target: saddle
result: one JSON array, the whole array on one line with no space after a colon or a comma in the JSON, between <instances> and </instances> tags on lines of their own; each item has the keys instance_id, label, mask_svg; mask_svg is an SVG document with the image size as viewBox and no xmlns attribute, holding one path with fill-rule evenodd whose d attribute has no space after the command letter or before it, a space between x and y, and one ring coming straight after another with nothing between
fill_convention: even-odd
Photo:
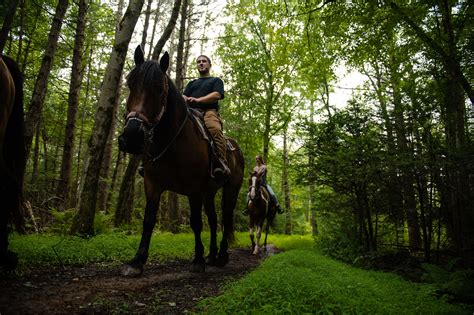
<instances>
[{"instance_id":1,"label":"saddle","mask_svg":"<svg viewBox=\"0 0 474 315\"><path fill-rule=\"evenodd\" d=\"M214 139L205 125L204 120L204 114L200 110L193 108L188 107L189 112L193 122L199 131L203 138L208 143L209 153L212 158L210 160L210 169L211 177L213 177L212 171L215 163L220 163L216 153L216 149L214 143ZM226 147L227 151L233 151L236 149L229 140L228 137L224 136L226 143Z\"/></svg>"}]
</instances>

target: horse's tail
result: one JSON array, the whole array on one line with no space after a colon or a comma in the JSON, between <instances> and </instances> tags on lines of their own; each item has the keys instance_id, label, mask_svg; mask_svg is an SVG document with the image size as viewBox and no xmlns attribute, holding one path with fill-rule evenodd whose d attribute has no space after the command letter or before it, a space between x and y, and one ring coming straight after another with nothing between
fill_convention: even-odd
<instances>
[{"instance_id":1,"label":"horse's tail","mask_svg":"<svg viewBox=\"0 0 474 315\"><path fill-rule=\"evenodd\" d=\"M15 85L15 95L14 104L12 110L6 129L3 151L4 159L15 176L18 195L18 207L14 207L13 218L17 229L21 229L23 225L23 217L21 209L21 204L23 197L23 187L24 175L26 164L26 156L24 138L24 119L23 96L23 75L15 61L11 58L3 55L2 58L12 77Z\"/></svg>"},{"instance_id":2,"label":"horse's tail","mask_svg":"<svg viewBox=\"0 0 474 315\"><path fill-rule=\"evenodd\" d=\"M241 149L234 139L228 138L234 149L232 150L233 160L231 173L231 177L227 183L224 186L222 199L223 205L222 209L224 209L222 216L222 223L227 232L226 233L227 239L229 243L233 243L235 239L234 230L234 210L236 206L239 194L243 181L245 162Z\"/></svg>"}]
</instances>

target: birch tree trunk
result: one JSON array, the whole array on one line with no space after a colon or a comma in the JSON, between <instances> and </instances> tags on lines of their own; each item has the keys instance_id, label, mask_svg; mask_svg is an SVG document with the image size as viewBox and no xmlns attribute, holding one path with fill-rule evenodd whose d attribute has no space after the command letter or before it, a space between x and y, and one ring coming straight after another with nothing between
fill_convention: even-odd
<instances>
[{"instance_id":1,"label":"birch tree trunk","mask_svg":"<svg viewBox=\"0 0 474 315\"><path fill-rule=\"evenodd\" d=\"M96 118L89 143L89 159L85 176L83 190L81 194L78 212L74 218L70 231L72 234L91 235L94 233L94 222L97 198L97 193L100 170L107 138L102 135L109 135L112 122L112 118L117 100L118 91L130 40L143 6L144 0L131 0L125 13L121 21L115 36L115 43L107 66L96 113Z\"/></svg>"}]
</instances>

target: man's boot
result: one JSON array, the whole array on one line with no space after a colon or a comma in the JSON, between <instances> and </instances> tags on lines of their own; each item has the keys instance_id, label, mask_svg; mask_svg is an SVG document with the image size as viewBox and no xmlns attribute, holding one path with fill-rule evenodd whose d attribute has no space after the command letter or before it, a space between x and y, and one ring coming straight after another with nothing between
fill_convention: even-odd
<instances>
[{"instance_id":1,"label":"man's boot","mask_svg":"<svg viewBox=\"0 0 474 315\"><path fill-rule=\"evenodd\" d=\"M226 152L226 142L222 134L218 135L216 133L215 142L218 160L218 164L214 167L213 174L214 177L220 179L227 178L230 174L230 170L228 166L227 167Z\"/></svg>"},{"instance_id":2,"label":"man's boot","mask_svg":"<svg viewBox=\"0 0 474 315\"><path fill-rule=\"evenodd\" d=\"M230 170L228 166L227 165L227 161L221 158L219 158L219 161L220 165L216 166L213 171L213 176L217 178L224 178L229 176L230 174Z\"/></svg>"}]
</instances>

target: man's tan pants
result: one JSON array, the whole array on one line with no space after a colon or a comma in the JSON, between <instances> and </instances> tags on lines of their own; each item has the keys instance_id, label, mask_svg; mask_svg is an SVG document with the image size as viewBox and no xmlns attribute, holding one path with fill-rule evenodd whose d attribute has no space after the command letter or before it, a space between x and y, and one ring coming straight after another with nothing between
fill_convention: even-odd
<instances>
[{"instance_id":1,"label":"man's tan pants","mask_svg":"<svg viewBox=\"0 0 474 315\"><path fill-rule=\"evenodd\" d=\"M214 139L216 147L218 157L222 159L227 163L226 154L226 141L223 134L222 129L222 123L218 113L215 109L205 110L204 117L204 122L209 131Z\"/></svg>"}]
</instances>

